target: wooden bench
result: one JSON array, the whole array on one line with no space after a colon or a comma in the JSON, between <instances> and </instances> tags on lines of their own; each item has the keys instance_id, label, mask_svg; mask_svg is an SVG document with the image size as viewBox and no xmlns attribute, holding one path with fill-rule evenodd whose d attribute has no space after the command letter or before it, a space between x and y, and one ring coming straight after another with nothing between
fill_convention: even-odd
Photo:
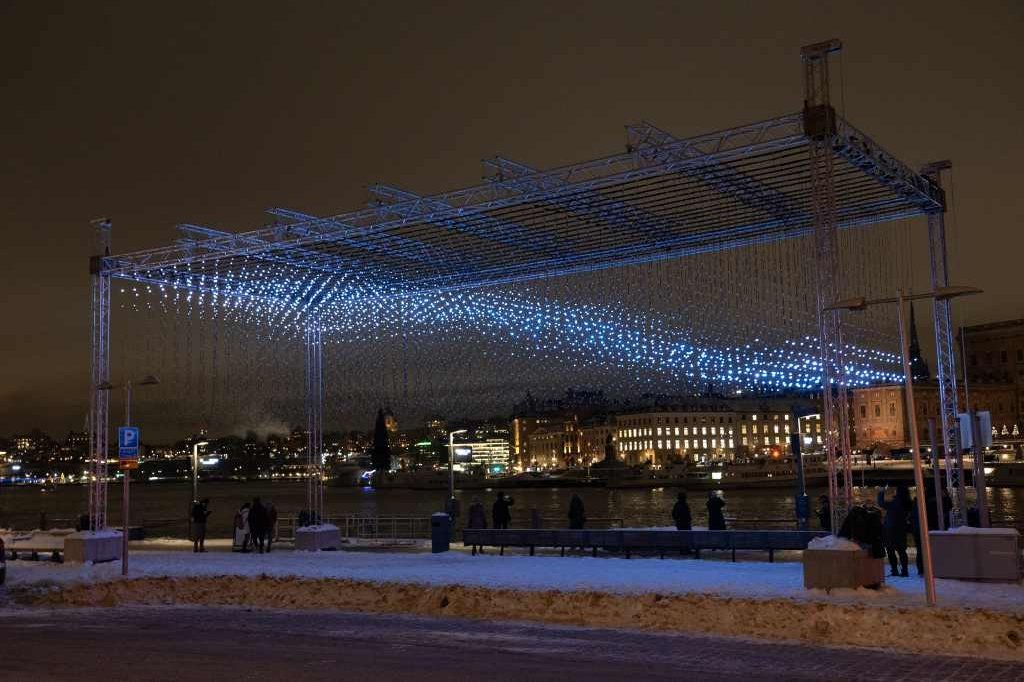
<instances>
[{"instance_id":1,"label":"wooden bench","mask_svg":"<svg viewBox=\"0 0 1024 682\"><path fill-rule=\"evenodd\" d=\"M499 547L499 553L503 555L505 547L527 547L531 556L535 554L535 548L560 548L563 557L567 548L590 549L595 558L599 549L623 553L627 559L635 552L657 552L662 559L667 551L693 552L699 560L702 550L731 550L732 560L736 561L736 550L754 550L767 551L773 563L775 550L804 550L812 539L829 535L823 531L777 530L693 530L689 531L612 529L607 530L529 529L464 529L463 534L463 546L470 546L474 555L485 546Z\"/></svg>"}]
</instances>

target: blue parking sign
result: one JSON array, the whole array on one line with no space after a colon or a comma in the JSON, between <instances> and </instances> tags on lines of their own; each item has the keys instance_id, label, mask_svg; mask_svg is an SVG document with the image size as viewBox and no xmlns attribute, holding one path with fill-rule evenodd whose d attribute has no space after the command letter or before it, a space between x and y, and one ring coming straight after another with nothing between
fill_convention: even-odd
<instances>
[{"instance_id":1,"label":"blue parking sign","mask_svg":"<svg viewBox=\"0 0 1024 682\"><path fill-rule=\"evenodd\" d=\"M140 435L138 427L122 426L118 430L119 459L137 459L139 456L139 441Z\"/></svg>"}]
</instances>

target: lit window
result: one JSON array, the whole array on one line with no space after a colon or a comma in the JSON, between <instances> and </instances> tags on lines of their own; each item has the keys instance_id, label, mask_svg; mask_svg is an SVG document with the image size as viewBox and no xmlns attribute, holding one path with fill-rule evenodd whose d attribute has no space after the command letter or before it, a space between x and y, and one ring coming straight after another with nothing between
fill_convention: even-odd
<instances>
[{"instance_id":1,"label":"lit window","mask_svg":"<svg viewBox=\"0 0 1024 682\"><path fill-rule=\"evenodd\" d=\"M685 439L684 444L685 442L685 446L688 450L690 447L690 441L689 439Z\"/></svg>"},{"instance_id":2,"label":"lit window","mask_svg":"<svg viewBox=\"0 0 1024 682\"><path fill-rule=\"evenodd\" d=\"M675 436L679 436L680 434L680 430L678 426L674 428L674 434Z\"/></svg>"},{"instance_id":3,"label":"lit window","mask_svg":"<svg viewBox=\"0 0 1024 682\"><path fill-rule=\"evenodd\" d=\"M675 449L677 449L677 450L681 448L680 440L679 439L675 439Z\"/></svg>"},{"instance_id":4,"label":"lit window","mask_svg":"<svg viewBox=\"0 0 1024 682\"><path fill-rule=\"evenodd\" d=\"M659 449L663 449L663 442L660 438L658 441L657 439L657 448Z\"/></svg>"},{"instance_id":5,"label":"lit window","mask_svg":"<svg viewBox=\"0 0 1024 682\"><path fill-rule=\"evenodd\" d=\"M735 447L733 438L729 438L728 442L728 446L729 448L733 448Z\"/></svg>"},{"instance_id":6,"label":"lit window","mask_svg":"<svg viewBox=\"0 0 1024 682\"><path fill-rule=\"evenodd\" d=\"M712 426L714 427L711 427L711 433L712 435L716 435L717 429L716 431L716 427Z\"/></svg>"}]
</instances>

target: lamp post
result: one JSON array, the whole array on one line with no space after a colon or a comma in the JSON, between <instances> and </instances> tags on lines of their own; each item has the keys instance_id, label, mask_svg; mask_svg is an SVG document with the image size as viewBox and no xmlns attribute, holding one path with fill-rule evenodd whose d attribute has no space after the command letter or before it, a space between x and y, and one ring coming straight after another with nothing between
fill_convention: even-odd
<instances>
[{"instance_id":1,"label":"lamp post","mask_svg":"<svg viewBox=\"0 0 1024 682\"><path fill-rule=\"evenodd\" d=\"M917 490L916 503L920 532L920 546L917 550L923 554L923 561L927 603L931 606L936 606L935 582L932 562L925 496L925 490L920 451L920 447L908 344L908 335L905 329L905 306L912 300L925 299L948 300L955 297L982 293L980 289L969 287L941 287L927 293L905 296L900 289L896 297L868 300L863 297L847 299L826 307L824 310L842 310L861 311L872 305L897 303L898 307L898 320L902 362L906 387L906 410L910 431L915 485Z\"/></svg>"},{"instance_id":2,"label":"lamp post","mask_svg":"<svg viewBox=\"0 0 1024 682\"><path fill-rule=\"evenodd\" d=\"M193 503L198 501L198 451L200 447L209 445L209 441L199 441L193 444L192 453L192 499Z\"/></svg>"},{"instance_id":3,"label":"lamp post","mask_svg":"<svg viewBox=\"0 0 1024 682\"><path fill-rule=\"evenodd\" d=\"M128 547L129 525L131 466L122 466L123 489L122 500L122 576L128 576ZM124 396L125 412L124 426L131 426L131 404L133 383L129 378L123 386L125 397ZM147 375L136 384L140 386L155 385L161 382L153 375ZM103 382L96 389L101 390L111 390L117 387L107 382Z\"/></svg>"},{"instance_id":4,"label":"lamp post","mask_svg":"<svg viewBox=\"0 0 1024 682\"><path fill-rule=\"evenodd\" d=\"M454 497L454 438L456 434L460 434L467 433L468 429L461 429L459 430L451 431L449 435L449 460L448 464L449 472L449 505L453 510L452 501Z\"/></svg>"}]
</instances>

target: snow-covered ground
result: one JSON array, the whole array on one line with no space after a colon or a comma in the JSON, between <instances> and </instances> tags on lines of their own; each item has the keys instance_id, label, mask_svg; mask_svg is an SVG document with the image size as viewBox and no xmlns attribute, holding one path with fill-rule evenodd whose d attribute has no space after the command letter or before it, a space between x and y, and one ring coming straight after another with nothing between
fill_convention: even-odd
<instances>
[{"instance_id":1,"label":"snow-covered ground","mask_svg":"<svg viewBox=\"0 0 1024 682\"><path fill-rule=\"evenodd\" d=\"M130 558L130 577L259 576L350 579L358 581L499 588L523 590L597 591L621 594L695 594L762 599L792 599L885 606L924 606L923 581L917 577L888 579L883 590L840 590L827 594L803 589L801 563L754 561L733 563L722 559L595 558L580 556L471 555L456 551L445 553L348 551L308 553L282 549L270 554L237 554L213 551L203 554L179 551L133 551ZM978 608L1024 613L1024 588L1019 584L993 584L938 580L937 591L940 606ZM8 561L8 585L120 580L120 562L90 566L27 561Z\"/></svg>"}]
</instances>

